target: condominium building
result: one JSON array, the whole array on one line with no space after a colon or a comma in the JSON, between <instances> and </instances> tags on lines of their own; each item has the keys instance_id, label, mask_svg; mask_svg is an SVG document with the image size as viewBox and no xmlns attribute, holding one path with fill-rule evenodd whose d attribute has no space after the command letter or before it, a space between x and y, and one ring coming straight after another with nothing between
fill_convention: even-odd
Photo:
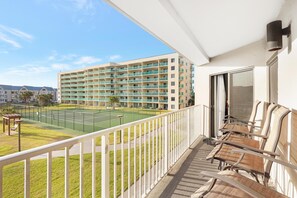
<instances>
[{"instance_id":1,"label":"condominium building","mask_svg":"<svg viewBox=\"0 0 297 198\"><path fill-rule=\"evenodd\" d=\"M59 99L61 103L80 104L95 106L107 106L109 103L109 96L115 96L119 97L120 105L124 107L131 107L154 108L174 110L186 107L190 98L191 90L191 73L192 63L187 59L176 53L163 55L117 63L109 63L101 65L93 66L73 71L59 73L58 86Z\"/></svg>"},{"instance_id":2,"label":"condominium building","mask_svg":"<svg viewBox=\"0 0 297 198\"><path fill-rule=\"evenodd\" d=\"M20 93L27 91L31 91L33 94L33 95L30 100L31 102L37 100L37 96L43 94L52 94L53 96L53 100L56 101L57 99L57 89L55 89L51 87L44 87L26 86L22 86L4 85L0 85L0 103L5 103L10 102L17 103L21 102L20 98L19 97Z\"/></svg>"}]
</instances>

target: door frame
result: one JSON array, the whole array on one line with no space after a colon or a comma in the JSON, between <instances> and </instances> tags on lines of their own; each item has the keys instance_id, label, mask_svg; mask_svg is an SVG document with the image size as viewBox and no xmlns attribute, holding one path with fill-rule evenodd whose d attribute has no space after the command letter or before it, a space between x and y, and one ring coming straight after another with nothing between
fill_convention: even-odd
<instances>
[{"instance_id":1,"label":"door frame","mask_svg":"<svg viewBox=\"0 0 297 198\"><path fill-rule=\"evenodd\" d=\"M215 137L214 124L214 108L212 105L214 99L215 101L214 93L213 93L215 88L214 85L215 85L214 81L216 80L213 80L215 76L222 75L227 75L227 96L229 103L230 101L230 84L231 74L249 71L253 71L253 86L254 88L255 87L254 74L254 70L255 66L246 66L248 67L241 68L215 73L209 75L209 89L210 87L209 96L209 126L208 126L210 130L209 131L209 136L211 137ZM255 98L255 89L253 88L253 101ZM230 105L228 105L228 112L230 112Z\"/></svg>"}]
</instances>

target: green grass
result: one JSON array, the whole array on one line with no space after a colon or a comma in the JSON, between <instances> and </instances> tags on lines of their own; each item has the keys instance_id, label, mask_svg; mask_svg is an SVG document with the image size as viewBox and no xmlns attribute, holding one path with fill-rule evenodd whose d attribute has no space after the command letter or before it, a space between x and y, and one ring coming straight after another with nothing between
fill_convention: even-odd
<instances>
[{"instance_id":1,"label":"green grass","mask_svg":"<svg viewBox=\"0 0 297 198\"><path fill-rule=\"evenodd\" d=\"M4 167L3 172L3 197L23 197L23 185L24 187L23 175L24 167L23 163L20 162ZM46 159L37 160L31 161L31 184L31 192L30 190L31 197L46 197ZM64 197L64 158L54 158L52 164L52 197ZM69 163L69 178L70 186L69 191L70 197L79 197L79 156L70 156ZM91 182L92 172L91 161L92 157L91 154L84 154L84 197L91 197L91 192L92 180ZM96 167L97 197L101 197L101 153L96 153ZM116 164L117 170L117 175L116 179L117 183L117 195L119 196L121 192L121 162L120 160L121 152L117 150L117 160ZM114 152L110 151L110 196L113 197L114 190ZM128 151L124 150L124 188L127 189L128 185L128 167L127 163L128 159ZM131 169L130 181L132 186L134 179L134 149L130 149L131 160L130 171ZM136 158L136 177L139 178L139 146L135 149L137 153ZM142 174L144 174L144 150L142 145ZM148 160L146 164L146 170L155 163L152 161L149 167Z\"/></svg>"},{"instance_id":2,"label":"green grass","mask_svg":"<svg viewBox=\"0 0 297 198\"><path fill-rule=\"evenodd\" d=\"M29 121L24 120L21 124L21 146L22 150L26 150L32 148L33 148L50 143L62 140L67 139L80 134L71 130L66 130L60 127L56 127L43 124L35 122ZM3 133L2 124L2 119L0 122L0 144L1 142L0 151L0 156L2 156L13 153L18 151L18 135L16 134L9 136Z\"/></svg>"}]
</instances>

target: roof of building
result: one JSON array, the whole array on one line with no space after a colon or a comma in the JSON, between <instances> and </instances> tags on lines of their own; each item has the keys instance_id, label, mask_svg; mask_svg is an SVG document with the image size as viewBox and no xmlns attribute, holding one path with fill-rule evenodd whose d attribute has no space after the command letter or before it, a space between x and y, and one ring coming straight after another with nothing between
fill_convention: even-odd
<instances>
[{"instance_id":1,"label":"roof of building","mask_svg":"<svg viewBox=\"0 0 297 198\"><path fill-rule=\"evenodd\" d=\"M51 87L47 87L45 86L41 87L29 86L23 85L25 86L18 86L8 85L4 85L0 84L0 88L1 87L5 90L19 90L23 88L25 88L30 91L39 91L44 88L45 88L49 91L55 91L55 89Z\"/></svg>"}]
</instances>

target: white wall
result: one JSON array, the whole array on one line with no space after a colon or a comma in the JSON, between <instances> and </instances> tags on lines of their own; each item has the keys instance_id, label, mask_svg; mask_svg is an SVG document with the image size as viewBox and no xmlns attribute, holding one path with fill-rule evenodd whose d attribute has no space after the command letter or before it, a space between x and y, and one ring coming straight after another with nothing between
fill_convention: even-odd
<instances>
[{"instance_id":1,"label":"white wall","mask_svg":"<svg viewBox=\"0 0 297 198\"><path fill-rule=\"evenodd\" d=\"M282 20L284 28L290 23L291 23L292 32L291 39L286 38L288 37L283 37L283 42L284 46L282 50L278 55L278 103L291 109L297 109L297 0L287 0L284 5L278 19ZM297 197L297 176L296 172L286 169L282 166L275 164L274 163L272 171L272 179L276 185L278 191L282 192L290 197ZM288 115L288 120L286 123L287 127L281 133L286 133L287 137L287 142L283 146L279 145L278 152L280 153L283 160L291 161L292 154L291 151L291 147L292 137L297 135L296 133L296 129L293 129L292 120L292 113ZM288 44L291 40L291 53L288 52ZM297 162L292 162L296 164Z\"/></svg>"},{"instance_id":2,"label":"white wall","mask_svg":"<svg viewBox=\"0 0 297 198\"><path fill-rule=\"evenodd\" d=\"M210 76L213 75L221 73L226 73L229 71L235 71L240 69L249 68L247 67L223 67L217 66L219 67L196 67L195 70L195 104L202 104L208 106L209 106L210 98ZM268 92L267 94L268 86L267 82L268 78L267 67L263 66L259 67L254 67L254 100L267 101L268 99Z\"/></svg>"}]
</instances>

